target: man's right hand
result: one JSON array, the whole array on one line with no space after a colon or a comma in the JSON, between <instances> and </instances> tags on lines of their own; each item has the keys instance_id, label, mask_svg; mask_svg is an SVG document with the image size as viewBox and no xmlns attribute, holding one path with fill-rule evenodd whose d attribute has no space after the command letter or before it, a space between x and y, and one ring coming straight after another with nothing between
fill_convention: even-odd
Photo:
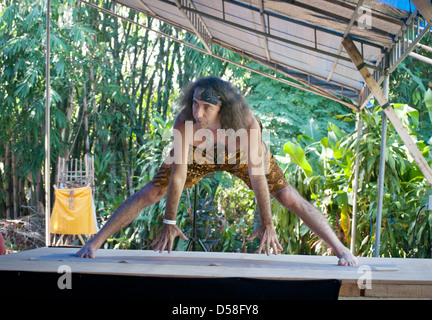
<instances>
[{"instance_id":1,"label":"man's right hand","mask_svg":"<svg viewBox=\"0 0 432 320\"><path fill-rule=\"evenodd\" d=\"M277 255L279 251L282 252L283 248L280 244L278 240L276 232L273 225L269 225L271 226L263 226L251 236L246 239L247 241L251 241L255 239L255 238L259 238L260 240L260 244L258 249L258 253L261 254L264 247L267 255L270 255L270 248L272 248L275 255Z\"/></svg>"},{"instance_id":2,"label":"man's right hand","mask_svg":"<svg viewBox=\"0 0 432 320\"><path fill-rule=\"evenodd\" d=\"M161 232L159 236L153 241L151 245L155 251L159 251L161 253L165 250L166 246L169 254L170 253L172 249L174 239L178 236L180 236L183 240L187 241L188 239L183 233L176 225L172 225L164 224L161 230Z\"/></svg>"},{"instance_id":3,"label":"man's right hand","mask_svg":"<svg viewBox=\"0 0 432 320\"><path fill-rule=\"evenodd\" d=\"M86 243L76 254L77 257L86 258L94 258L95 256L95 252L98 248L98 246L94 244L94 238L90 238Z\"/></svg>"}]
</instances>

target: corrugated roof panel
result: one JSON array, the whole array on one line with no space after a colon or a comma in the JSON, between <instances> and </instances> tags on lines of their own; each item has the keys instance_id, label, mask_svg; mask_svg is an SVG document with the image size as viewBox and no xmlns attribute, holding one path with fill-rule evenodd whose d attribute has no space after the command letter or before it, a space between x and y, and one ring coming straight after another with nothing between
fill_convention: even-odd
<instances>
[{"instance_id":1,"label":"corrugated roof panel","mask_svg":"<svg viewBox=\"0 0 432 320\"><path fill-rule=\"evenodd\" d=\"M238 28L232 26L228 28L224 28L222 22L213 21L209 19L203 18L206 24L215 40L216 40L217 38L218 42L222 42L233 45L236 47L261 56L265 56L264 41L262 37L255 34L255 33Z\"/></svg>"},{"instance_id":2,"label":"corrugated roof panel","mask_svg":"<svg viewBox=\"0 0 432 320\"><path fill-rule=\"evenodd\" d=\"M206 12L213 16L223 19L223 17L224 7L222 1L214 1L198 0L194 0L193 3L197 10L201 12Z\"/></svg>"},{"instance_id":3,"label":"corrugated roof panel","mask_svg":"<svg viewBox=\"0 0 432 320\"><path fill-rule=\"evenodd\" d=\"M278 65L284 73L303 81L320 87L332 94L345 90L352 93L361 91L364 87L363 79L352 63L341 45L344 34L348 33L356 43L371 71L382 62L386 50L391 49L411 13L400 8L407 8L406 1L381 1L365 0L362 7L357 5L358 1L338 0L299 0L291 2L287 1L254 0L179 0L181 8L172 0L115 0L125 5L192 32L191 22L184 15L204 22L204 26L210 33L212 41L270 66Z\"/></svg>"}]
</instances>

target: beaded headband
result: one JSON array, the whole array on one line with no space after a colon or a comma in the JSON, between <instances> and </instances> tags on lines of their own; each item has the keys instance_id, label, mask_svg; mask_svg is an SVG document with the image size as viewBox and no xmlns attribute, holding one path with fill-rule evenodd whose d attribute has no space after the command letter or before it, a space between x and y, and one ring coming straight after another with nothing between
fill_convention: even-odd
<instances>
[{"instance_id":1,"label":"beaded headband","mask_svg":"<svg viewBox=\"0 0 432 320\"><path fill-rule=\"evenodd\" d=\"M215 105L219 105L220 106L222 102L221 98L211 87L207 87L203 88L204 87L199 87L195 89L194 94L194 98L210 103Z\"/></svg>"}]
</instances>

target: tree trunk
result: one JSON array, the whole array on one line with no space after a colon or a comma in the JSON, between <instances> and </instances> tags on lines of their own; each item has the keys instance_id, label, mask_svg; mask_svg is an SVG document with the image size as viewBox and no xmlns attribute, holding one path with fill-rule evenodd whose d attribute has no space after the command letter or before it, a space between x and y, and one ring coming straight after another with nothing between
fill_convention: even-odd
<instances>
[{"instance_id":1,"label":"tree trunk","mask_svg":"<svg viewBox=\"0 0 432 320\"><path fill-rule=\"evenodd\" d=\"M88 114L87 109L88 111L87 98L87 94L86 85L84 82L83 87L83 107L84 127L84 131L85 149L85 153L89 153L90 149L89 135L88 120Z\"/></svg>"},{"instance_id":2,"label":"tree trunk","mask_svg":"<svg viewBox=\"0 0 432 320\"><path fill-rule=\"evenodd\" d=\"M127 138L125 137L123 145L123 150L125 166L127 183L129 191L129 195L132 196L134 193L133 185L132 180L131 169L129 152L128 147Z\"/></svg>"},{"instance_id":3,"label":"tree trunk","mask_svg":"<svg viewBox=\"0 0 432 320\"><path fill-rule=\"evenodd\" d=\"M11 154L12 162L12 169L11 173L12 179L13 201L13 211L14 219L18 219L18 186L16 168L17 159L16 158L15 152L12 151Z\"/></svg>"},{"instance_id":4,"label":"tree trunk","mask_svg":"<svg viewBox=\"0 0 432 320\"><path fill-rule=\"evenodd\" d=\"M10 168L9 170L10 164L10 145L7 141L5 147L5 163L4 161L5 167L4 166L5 172L5 178L6 176L5 183L5 194L6 192L5 205L6 219L10 219L11 218L10 211L10 174ZM11 134L11 129L9 129L8 134L9 137Z\"/></svg>"},{"instance_id":5,"label":"tree trunk","mask_svg":"<svg viewBox=\"0 0 432 320\"><path fill-rule=\"evenodd\" d=\"M167 114L170 94L173 84L173 76L174 72L175 58L179 50L179 43L175 42L174 45L171 55L169 53L169 49L173 43L173 41L171 41L171 43L168 49L168 53L166 58L165 79L164 91L163 102L163 112L162 116L165 120L167 118Z\"/></svg>"},{"instance_id":6,"label":"tree trunk","mask_svg":"<svg viewBox=\"0 0 432 320\"><path fill-rule=\"evenodd\" d=\"M72 88L67 104L66 112L67 122L67 128L62 129L61 137L63 144L63 151L62 153L64 157L69 158L69 154L71 151L69 150L70 146L70 143L72 135L72 131L71 126L73 110L74 94L75 89L73 85Z\"/></svg>"},{"instance_id":7,"label":"tree trunk","mask_svg":"<svg viewBox=\"0 0 432 320\"><path fill-rule=\"evenodd\" d=\"M90 74L90 90L91 90L90 94L92 102L92 106L93 114L97 115L98 113L98 104L97 106L96 101L95 82L94 69L92 65L89 66ZM97 133L98 128L97 125L97 121L93 121L93 133ZM94 138L91 140L94 140L94 144L97 145L99 144L99 140L97 134L94 134Z\"/></svg>"},{"instance_id":8,"label":"tree trunk","mask_svg":"<svg viewBox=\"0 0 432 320\"><path fill-rule=\"evenodd\" d=\"M153 87L154 77L156 73L156 69L150 80L147 91L146 107L145 110L144 121L142 125L142 126L144 133L146 132L146 128L149 116L150 105L151 103L151 98L153 90Z\"/></svg>"}]
</instances>

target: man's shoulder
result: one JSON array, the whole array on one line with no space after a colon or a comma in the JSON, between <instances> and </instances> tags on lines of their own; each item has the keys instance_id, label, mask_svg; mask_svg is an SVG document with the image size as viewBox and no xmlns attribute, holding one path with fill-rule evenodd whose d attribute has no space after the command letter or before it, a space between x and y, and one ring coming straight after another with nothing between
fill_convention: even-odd
<instances>
[{"instance_id":1,"label":"man's shoulder","mask_svg":"<svg viewBox=\"0 0 432 320\"><path fill-rule=\"evenodd\" d=\"M180 114L174 120L173 128L174 134L174 136L182 137L182 141L187 144L192 144L193 142L193 137L195 130L195 126L192 120L188 120L187 117L184 116Z\"/></svg>"},{"instance_id":2,"label":"man's shoulder","mask_svg":"<svg viewBox=\"0 0 432 320\"><path fill-rule=\"evenodd\" d=\"M185 127L185 123L187 119L186 115L183 114L183 113L179 113L174 120L173 128L174 127L176 129L180 129Z\"/></svg>"},{"instance_id":3,"label":"man's shoulder","mask_svg":"<svg viewBox=\"0 0 432 320\"><path fill-rule=\"evenodd\" d=\"M248 129L262 129L260 120L252 113L251 112L247 119Z\"/></svg>"}]
</instances>

